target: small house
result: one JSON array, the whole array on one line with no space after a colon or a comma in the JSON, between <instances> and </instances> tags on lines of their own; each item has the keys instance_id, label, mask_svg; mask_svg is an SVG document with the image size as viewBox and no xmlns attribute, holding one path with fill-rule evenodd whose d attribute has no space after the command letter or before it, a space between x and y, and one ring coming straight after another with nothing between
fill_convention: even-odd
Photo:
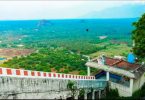
<instances>
[{"instance_id":1,"label":"small house","mask_svg":"<svg viewBox=\"0 0 145 100\"><path fill-rule=\"evenodd\" d=\"M109 83L110 88L113 89L118 89L119 95L122 96L127 97L132 96L132 94L136 91L140 89L145 82L145 65L143 64L132 63L123 59L112 58L104 56L100 56L100 57L93 59L87 62L86 65L88 68L88 75L90 74L91 68L96 68L96 70L99 70L95 74L96 79L106 79Z\"/></svg>"}]
</instances>

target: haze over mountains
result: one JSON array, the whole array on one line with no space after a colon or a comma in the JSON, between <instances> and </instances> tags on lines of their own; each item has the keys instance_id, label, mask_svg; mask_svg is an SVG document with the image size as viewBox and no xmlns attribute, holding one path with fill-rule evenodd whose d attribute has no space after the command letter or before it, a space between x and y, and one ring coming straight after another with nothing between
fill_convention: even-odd
<instances>
[{"instance_id":1,"label":"haze over mountains","mask_svg":"<svg viewBox=\"0 0 145 100\"><path fill-rule=\"evenodd\" d=\"M82 16L79 17L84 18L135 18L140 17L144 12L145 14L145 4L140 4L136 5L125 5L117 7L110 8L99 11L93 11Z\"/></svg>"},{"instance_id":2,"label":"haze over mountains","mask_svg":"<svg viewBox=\"0 0 145 100\"><path fill-rule=\"evenodd\" d=\"M49 0L45 2L25 1L20 2L18 1L14 1L7 3L9 2L0 2L0 11L1 17L0 15L0 20L29 20L52 19L74 19L97 18L132 18L139 17L144 13L145 9L145 2L142 0L126 0L128 1L122 0L117 0L113 1L107 0L104 1L104 0L88 1L90 0L84 1L60 1L49 1Z\"/></svg>"}]
</instances>

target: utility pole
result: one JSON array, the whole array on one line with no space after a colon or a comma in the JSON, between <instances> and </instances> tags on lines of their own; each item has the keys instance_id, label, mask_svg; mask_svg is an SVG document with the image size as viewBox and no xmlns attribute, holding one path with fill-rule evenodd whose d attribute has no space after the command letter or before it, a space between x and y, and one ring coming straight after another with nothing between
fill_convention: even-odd
<instances>
[{"instance_id":1,"label":"utility pole","mask_svg":"<svg viewBox=\"0 0 145 100\"><path fill-rule=\"evenodd\" d=\"M87 74L89 77L91 72L90 67L87 66ZM85 55L82 55L88 59L88 62L91 61L89 56Z\"/></svg>"}]
</instances>

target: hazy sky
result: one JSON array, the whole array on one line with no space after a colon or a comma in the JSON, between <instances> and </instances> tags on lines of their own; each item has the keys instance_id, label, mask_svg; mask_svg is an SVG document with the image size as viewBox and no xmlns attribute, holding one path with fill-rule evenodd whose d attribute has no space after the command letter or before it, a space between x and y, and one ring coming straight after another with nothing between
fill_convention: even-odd
<instances>
[{"instance_id":1,"label":"hazy sky","mask_svg":"<svg viewBox=\"0 0 145 100\"><path fill-rule=\"evenodd\" d=\"M8 20L33 19L54 19L71 18L77 18L82 15L86 14L93 11L99 11L104 9L113 7L117 6L130 5L141 4L145 4L144 1L139 1L137 2L134 0L134 2L128 1L91 1L0 1L0 20Z\"/></svg>"}]
</instances>

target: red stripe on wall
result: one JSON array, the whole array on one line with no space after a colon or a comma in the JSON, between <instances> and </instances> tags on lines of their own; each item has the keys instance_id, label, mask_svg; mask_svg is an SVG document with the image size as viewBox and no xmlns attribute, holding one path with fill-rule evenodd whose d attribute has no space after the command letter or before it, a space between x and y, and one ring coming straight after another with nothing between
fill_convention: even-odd
<instances>
[{"instance_id":1,"label":"red stripe on wall","mask_svg":"<svg viewBox=\"0 0 145 100\"><path fill-rule=\"evenodd\" d=\"M74 79L74 74L73 77Z\"/></svg>"},{"instance_id":2,"label":"red stripe on wall","mask_svg":"<svg viewBox=\"0 0 145 100\"><path fill-rule=\"evenodd\" d=\"M71 75L69 75L69 78L71 78Z\"/></svg>"},{"instance_id":3,"label":"red stripe on wall","mask_svg":"<svg viewBox=\"0 0 145 100\"><path fill-rule=\"evenodd\" d=\"M12 70L10 69L6 69L8 75L12 75Z\"/></svg>"},{"instance_id":4,"label":"red stripe on wall","mask_svg":"<svg viewBox=\"0 0 145 100\"><path fill-rule=\"evenodd\" d=\"M2 68L0 68L0 74L4 73L2 72Z\"/></svg>"},{"instance_id":5,"label":"red stripe on wall","mask_svg":"<svg viewBox=\"0 0 145 100\"><path fill-rule=\"evenodd\" d=\"M38 73L37 71L37 75L40 76L41 76L39 71Z\"/></svg>"},{"instance_id":6,"label":"red stripe on wall","mask_svg":"<svg viewBox=\"0 0 145 100\"><path fill-rule=\"evenodd\" d=\"M16 75L21 75L20 70L16 70Z\"/></svg>"},{"instance_id":7,"label":"red stripe on wall","mask_svg":"<svg viewBox=\"0 0 145 100\"><path fill-rule=\"evenodd\" d=\"M48 77L51 77L51 73L50 74L49 72Z\"/></svg>"},{"instance_id":8,"label":"red stripe on wall","mask_svg":"<svg viewBox=\"0 0 145 100\"><path fill-rule=\"evenodd\" d=\"M44 77L46 77L46 73L43 73Z\"/></svg>"},{"instance_id":9,"label":"red stripe on wall","mask_svg":"<svg viewBox=\"0 0 145 100\"><path fill-rule=\"evenodd\" d=\"M31 76L34 76L35 74L33 70L31 73Z\"/></svg>"},{"instance_id":10,"label":"red stripe on wall","mask_svg":"<svg viewBox=\"0 0 145 100\"><path fill-rule=\"evenodd\" d=\"M67 74L65 77L67 78Z\"/></svg>"},{"instance_id":11,"label":"red stripe on wall","mask_svg":"<svg viewBox=\"0 0 145 100\"><path fill-rule=\"evenodd\" d=\"M64 74L62 74L62 78L64 78Z\"/></svg>"},{"instance_id":12,"label":"red stripe on wall","mask_svg":"<svg viewBox=\"0 0 145 100\"><path fill-rule=\"evenodd\" d=\"M58 77L60 77L60 74L58 74Z\"/></svg>"},{"instance_id":13,"label":"red stripe on wall","mask_svg":"<svg viewBox=\"0 0 145 100\"><path fill-rule=\"evenodd\" d=\"M56 77L56 74L53 74L53 77Z\"/></svg>"},{"instance_id":14,"label":"red stripe on wall","mask_svg":"<svg viewBox=\"0 0 145 100\"><path fill-rule=\"evenodd\" d=\"M28 76L28 71L24 71L24 76Z\"/></svg>"}]
</instances>

